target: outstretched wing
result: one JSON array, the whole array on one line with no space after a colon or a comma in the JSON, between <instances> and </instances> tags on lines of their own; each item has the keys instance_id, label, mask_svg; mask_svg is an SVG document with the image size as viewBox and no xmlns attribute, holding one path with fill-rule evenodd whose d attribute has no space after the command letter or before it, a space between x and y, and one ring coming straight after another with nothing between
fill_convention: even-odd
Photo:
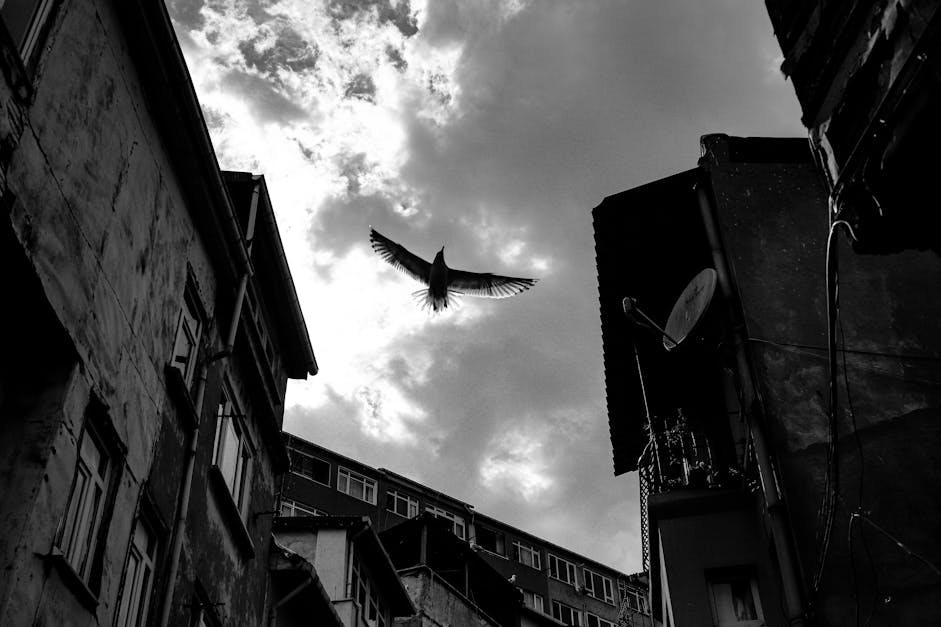
<instances>
[{"instance_id":1,"label":"outstretched wing","mask_svg":"<svg viewBox=\"0 0 941 627\"><path fill-rule=\"evenodd\" d=\"M394 267L406 273L413 278L427 285L429 281L431 265L402 246L389 239L371 228L370 233L370 242L375 252Z\"/></svg>"},{"instance_id":2,"label":"outstretched wing","mask_svg":"<svg viewBox=\"0 0 941 627\"><path fill-rule=\"evenodd\" d=\"M448 288L468 295L480 296L494 298L506 298L521 293L534 285L539 279L509 277L487 273L478 273L448 269Z\"/></svg>"}]
</instances>

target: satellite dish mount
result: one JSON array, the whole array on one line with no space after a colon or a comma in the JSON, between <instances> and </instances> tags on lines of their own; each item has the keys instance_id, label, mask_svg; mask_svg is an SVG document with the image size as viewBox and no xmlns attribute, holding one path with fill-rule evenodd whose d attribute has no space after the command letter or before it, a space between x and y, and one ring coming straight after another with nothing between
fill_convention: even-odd
<instances>
[{"instance_id":1,"label":"satellite dish mount","mask_svg":"<svg viewBox=\"0 0 941 627\"><path fill-rule=\"evenodd\" d=\"M637 300L631 297L625 297L622 301L622 306L627 317L637 323L652 327L661 334L664 347L668 352L678 348L682 342L690 336L710 305L715 289L717 277L715 270L711 268L704 268L687 285L674 304L665 327L660 326L638 307Z\"/></svg>"}]
</instances>

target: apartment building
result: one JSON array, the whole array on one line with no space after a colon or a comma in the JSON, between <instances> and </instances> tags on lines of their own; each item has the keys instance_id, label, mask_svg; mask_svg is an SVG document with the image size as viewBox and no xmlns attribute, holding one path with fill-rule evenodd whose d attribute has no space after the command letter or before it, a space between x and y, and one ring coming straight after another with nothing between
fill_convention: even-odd
<instances>
[{"instance_id":1,"label":"apartment building","mask_svg":"<svg viewBox=\"0 0 941 627\"><path fill-rule=\"evenodd\" d=\"M269 575L268 550L278 474L288 469L288 457L280 435L286 380L316 373L317 367L285 260L263 176L220 172L164 3L158 0L26 1L0 5L0 261L6 286L0 331L5 358L0 366L0 616L2 625L259 625L266 619Z\"/></svg>"},{"instance_id":2,"label":"apartment building","mask_svg":"<svg viewBox=\"0 0 941 627\"><path fill-rule=\"evenodd\" d=\"M569 625L584 627L613 627L620 615L638 625L650 624L643 577L624 574L479 512L471 505L386 469L374 468L287 433L283 435L291 457L291 472L285 475L280 494L280 511L283 516L312 515L346 515L369 516L381 534L392 527L425 513L443 521L457 538L463 541L489 565L519 588L526 606Z\"/></svg>"},{"instance_id":3,"label":"apartment building","mask_svg":"<svg viewBox=\"0 0 941 627\"><path fill-rule=\"evenodd\" d=\"M941 122L937 113L941 102L941 4L933 0L875 0L858 4L828 0L814 3L783 0L764 0L784 58L780 68L795 90L820 172L828 184L830 210L854 225L853 249L862 253L892 253L907 249L938 248L941 243L941 218L936 211L926 210L924 199L934 197L934 177L941 164L935 148L941 140Z\"/></svg>"},{"instance_id":4,"label":"apartment building","mask_svg":"<svg viewBox=\"0 0 941 627\"><path fill-rule=\"evenodd\" d=\"M331 615L323 618L347 627L391 627L395 618L412 616L416 612L407 592L369 519L355 516L294 516L276 518L274 524L274 541L278 551L302 560L315 574L315 583L330 601ZM321 623L315 616L298 614L295 621L283 620L282 625Z\"/></svg>"},{"instance_id":5,"label":"apartment building","mask_svg":"<svg viewBox=\"0 0 941 627\"><path fill-rule=\"evenodd\" d=\"M672 627L699 626L707 615L719 626L843 624L856 620L878 624L936 624L941 618L939 579L941 511L938 502L941 389L938 385L941 302L933 286L941 282L941 261L936 252L912 250L882 255L857 253L851 224L830 224L828 188L805 138L749 138L703 135L697 167L608 197L593 212L595 230L607 397L615 474L639 471L645 543L654 618Z\"/></svg>"}]
</instances>

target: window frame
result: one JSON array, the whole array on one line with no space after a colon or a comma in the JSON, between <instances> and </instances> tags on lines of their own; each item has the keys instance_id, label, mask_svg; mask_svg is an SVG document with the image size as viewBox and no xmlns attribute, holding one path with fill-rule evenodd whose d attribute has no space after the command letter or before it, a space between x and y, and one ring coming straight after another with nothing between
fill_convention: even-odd
<instances>
[{"instance_id":1,"label":"window frame","mask_svg":"<svg viewBox=\"0 0 941 627\"><path fill-rule=\"evenodd\" d=\"M754 574L745 570L736 569L735 571L725 571L707 575L707 586L711 611L712 611L713 623L716 627L761 627L765 624L758 586L757 579ZM750 591L756 618L752 619L740 619L724 620L720 619L719 604L716 593L717 586L728 585L734 582L744 582L748 584L748 590Z\"/></svg>"},{"instance_id":2,"label":"window frame","mask_svg":"<svg viewBox=\"0 0 941 627\"><path fill-rule=\"evenodd\" d=\"M539 547L517 540L512 541L513 551L513 559L517 562L538 571L542 571L541 560L541 551ZM523 561L522 556L524 551L529 554L532 561L532 564Z\"/></svg>"},{"instance_id":3,"label":"window frame","mask_svg":"<svg viewBox=\"0 0 941 627\"><path fill-rule=\"evenodd\" d=\"M584 619L585 627L614 627L614 622L601 617L586 610ZM592 619L594 619L594 626L592 623Z\"/></svg>"},{"instance_id":4,"label":"window frame","mask_svg":"<svg viewBox=\"0 0 941 627\"><path fill-rule=\"evenodd\" d=\"M391 621L392 617L388 615L388 607L383 598L381 586L374 580L369 570L360 559L354 543L349 543L350 562L349 575L347 579L348 598L354 602L359 608L358 612L363 622L371 627L386 627Z\"/></svg>"},{"instance_id":5,"label":"window frame","mask_svg":"<svg viewBox=\"0 0 941 627\"><path fill-rule=\"evenodd\" d=\"M115 618L114 627L141 627L147 624L160 546L160 540L157 526L144 515L139 513L133 528L126 558ZM136 554L138 559L137 566L144 568L135 570L130 584L132 595L128 596L131 563ZM138 546L138 530L147 534L145 546Z\"/></svg>"},{"instance_id":6,"label":"window frame","mask_svg":"<svg viewBox=\"0 0 941 627\"><path fill-rule=\"evenodd\" d=\"M565 559L548 552L548 558L549 576L553 579L574 586L578 586L577 565ZM559 570L558 563L563 563L565 567L566 576L571 578L563 579L553 572L554 569L558 574ZM553 564L554 560L556 563L555 568Z\"/></svg>"},{"instance_id":7,"label":"window frame","mask_svg":"<svg viewBox=\"0 0 941 627\"><path fill-rule=\"evenodd\" d=\"M278 508L278 516L286 517L307 516L323 516L328 514L322 510L308 506L298 501L281 497ZM290 513L285 514L285 506L290 509Z\"/></svg>"},{"instance_id":8,"label":"window frame","mask_svg":"<svg viewBox=\"0 0 941 627\"><path fill-rule=\"evenodd\" d=\"M522 588L517 586L517 589L522 593L524 606L536 611L543 613L545 613L545 598L539 593ZM527 603L527 598L532 599L532 603ZM537 603L536 602L537 598L539 607L536 607Z\"/></svg>"},{"instance_id":9,"label":"window frame","mask_svg":"<svg viewBox=\"0 0 941 627\"><path fill-rule=\"evenodd\" d=\"M219 472L244 524L247 517L250 501L254 459L256 452L248 426L247 416L241 412L233 388L225 378L220 393L220 399L217 410L212 463ZM235 459L231 477L227 467L230 453L228 447L233 441L235 445ZM234 434L234 440L229 439L229 433ZM225 413L227 406L230 413Z\"/></svg>"},{"instance_id":10,"label":"window frame","mask_svg":"<svg viewBox=\"0 0 941 627\"><path fill-rule=\"evenodd\" d=\"M464 518L434 505L426 505L425 511L431 513L435 518L449 520L452 524L452 532L462 540L466 540L467 536L467 528Z\"/></svg>"},{"instance_id":11,"label":"window frame","mask_svg":"<svg viewBox=\"0 0 941 627\"><path fill-rule=\"evenodd\" d=\"M324 486L331 487L332 467L334 466L330 462L314 455L305 452L289 446L289 455L291 462L290 472L296 474ZM308 474L301 468L295 467L295 455L303 456L326 465L327 473L327 481L321 481L312 474Z\"/></svg>"},{"instance_id":12,"label":"window frame","mask_svg":"<svg viewBox=\"0 0 941 627\"><path fill-rule=\"evenodd\" d=\"M614 584L612 579L590 569L583 567L583 574L584 586L586 593L594 598L609 604L615 605ZM600 596L595 589L595 582L593 578L597 578L601 580L602 589Z\"/></svg>"},{"instance_id":13,"label":"window frame","mask_svg":"<svg viewBox=\"0 0 941 627\"><path fill-rule=\"evenodd\" d=\"M117 457L91 423L90 418L86 415L85 425L77 446L75 468L73 472L68 502L56 536L55 545L61 553L64 560L83 583L93 589L92 582L95 563L101 550L100 541L106 517L110 522L112 506L112 493L118 471ZM97 454L97 461L85 457ZM99 489L97 497L93 496L95 487ZM88 465L94 462L94 471ZM89 505L94 509L88 512ZM101 465L106 464L102 472Z\"/></svg>"},{"instance_id":14,"label":"window frame","mask_svg":"<svg viewBox=\"0 0 941 627\"><path fill-rule=\"evenodd\" d=\"M634 612L646 615L650 614L646 595L643 591L632 586L619 584L619 593L622 598L628 598L628 608ZM634 603L630 602L633 598Z\"/></svg>"},{"instance_id":15,"label":"window frame","mask_svg":"<svg viewBox=\"0 0 941 627\"><path fill-rule=\"evenodd\" d=\"M567 625L570 625L574 627L584 627L584 617L581 610L557 600L553 599L551 603L551 616ZM563 609L568 611L574 620L573 622L569 623L565 622L561 615Z\"/></svg>"},{"instance_id":16,"label":"window frame","mask_svg":"<svg viewBox=\"0 0 941 627\"><path fill-rule=\"evenodd\" d=\"M176 329L169 365L179 371L181 375L186 388L191 391L195 381L196 365L199 361L200 343L206 323L206 318L204 309L191 279L187 279L187 283L184 289L183 301L178 315ZM180 350L181 343L186 344L187 350Z\"/></svg>"},{"instance_id":17,"label":"window frame","mask_svg":"<svg viewBox=\"0 0 941 627\"><path fill-rule=\"evenodd\" d=\"M337 467L337 475L336 490L358 500L366 502L372 505L377 505L377 499L378 483L376 480L339 465ZM354 480L363 484L363 496L361 497L352 493L352 485ZM370 500L366 498L368 496L367 487L369 487L372 496ZM341 487L341 482L345 482L346 488Z\"/></svg>"},{"instance_id":18,"label":"window frame","mask_svg":"<svg viewBox=\"0 0 941 627\"><path fill-rule=\"evenodd\" d=\"M476 546L485 551L491 554L506 558L507 552L506 533L483 525L474 525L475 534L474 539ZM494 542L493 549L489 548L481 543L481 531L486 533L493 534Z\"/></svg>"},{"instance_id":19,"label":"window frame","mask_svg":"<svg viewBox=\"0 0 941 627\"><path fill-rule=\"evenodd\" d=\"M420 503L418 499L397 490L386 490L386 511L401 517L409 519L416 517L420 512ZM397 509L400 502L404 502L407 514L400 513ZM390 509L390 497L392 501L393 508Z\"/></svg>"}]
</instances>

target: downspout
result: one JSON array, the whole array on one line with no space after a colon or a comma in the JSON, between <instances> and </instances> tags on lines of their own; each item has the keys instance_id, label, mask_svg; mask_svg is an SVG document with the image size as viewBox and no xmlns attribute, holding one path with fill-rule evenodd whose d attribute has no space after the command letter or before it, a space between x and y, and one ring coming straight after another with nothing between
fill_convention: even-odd
<instances>
[{"instance_id":1,"label":"downspout","mask_svg":"<svg viewBox=\"0 0 941 627\"><path fill-rule=\"evenodd\" d=\"M802 626L806 624L801 589L801 581L798 573L783 502L777 484L775 471L761 418L751 409L756 405L761 406L752 376L752 372L746 351L746 342L741 326L733 323L732 328L733 343L739 383L743 396L742 406L752 440L759 471L759 476L770 522L772 539L778 562L787 621L789 625ZM711 251L719 286L730 309L736 298L716 223L713 206L706 189L701 183L695 186L703 222ZM735 320L735 312L731 311L731 320Z\"/></svg>"},{"instance_id":2,"label":"downspout","mask_svg":"<svg viewBox=\"0 0 941 627\"><path fill-rule=\"evenodd\" d=\"M195 403L196 411L196 422L188 440L182 486L177 507L177 515L174 522L169 565L165 591L162 600L159 627L167 627L178 573L184 534L189 506L199 438L201 417L208 371L211 364L231 356L233 349L251 270L250 257L245 257L245 267L237 288L236 296L224 349L210 356L201 362L198 377ZM249 217L249 226L253 228L257 211L258 185L256 184L252 198ZM229 217L235 229L239 229L237 221L229 205ZM253 232L247 231L245 238L248 242L248 253ZM241 241L239 249L245 250L244 245Z\"/></svg>"}]
</instances>

